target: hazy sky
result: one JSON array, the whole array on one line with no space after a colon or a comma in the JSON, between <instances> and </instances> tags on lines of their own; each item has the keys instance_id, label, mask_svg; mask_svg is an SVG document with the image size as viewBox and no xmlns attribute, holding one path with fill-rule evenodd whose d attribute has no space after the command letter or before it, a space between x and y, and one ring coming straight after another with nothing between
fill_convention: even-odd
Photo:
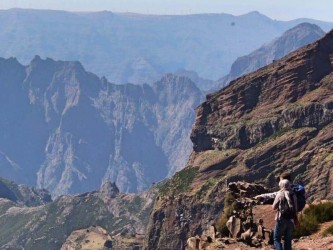
<instances>
[{"instance_id":1,"label":"hazy sky","mask_svg":"<svg viewBox=\"0 0 333 250\"><path fill-rule=\"evenodd\" d=\"M74 11L96 11L107 10L117 12L132 12L150 14L183 14L206 13L228 13L236 15L243 14L251 11L256 10L274 19L284 20L288 20L302 17L306 17L329 21L333 21L333 17L332 13L333 7L333 0L0 0L0 9L18 8L52 9Z\"/></svg>"}]
</instances>

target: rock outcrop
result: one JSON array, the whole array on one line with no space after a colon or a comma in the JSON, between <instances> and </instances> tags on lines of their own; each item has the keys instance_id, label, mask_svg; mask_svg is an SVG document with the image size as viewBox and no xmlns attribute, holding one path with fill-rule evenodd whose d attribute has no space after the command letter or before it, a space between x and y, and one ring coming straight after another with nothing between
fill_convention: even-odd
<instances>
[{"instance_id":1,"label":"rock outcrop","mask_svg":"<svg viewBox=\"0 0 333 250\"><path fill-rule=\"evenodd\" d=\"M120 234L116 235L112 235L106 230L101 227L95 226L91 226L91 227L84 229L77 230L71 233L71 235L67 238L65 242L62 246L60 250L114 250L112 249L141 250L142 248L144 238L141 236L125 236Z\"/></svg>"},{"instance_id":2,"label":"rock outcrop","mask_svg":"<svg viewBox=\"0 0 333 250\"><path fill-rule=\"evenodd\" d=\"M199 234L214 222L222 211L227 183L239 180L258 182L272 189L277 187L276 176L285 171L291 172L295 182L303 181L310 199L333 199L332 161L333 132L333 30L323 38L286 56L280 60L231 82L226 88L207 96L207 101L198 107L196 120L191 136L194 145L191 157L186 168L178 173L161 187L149 224L147 243L148 249L156 249L166 245L172 249L184 249L188 237ZM184 216L177 216L179 212Z\"/></svg>"},{"instance_id":3,"label":"rock outcrop","mask_svg":"<svg viewBox=\"0 0 333 250\"><path fill-rule=\"evenodd\" d=\"M112 249L113 246L112 241L112 237L106 230L101 227L95 227L97 226L93 227L90 227L86 229L77 230L71 233L71 235L67 238L65 243L62 246L60 250L77 250L82 249L101 250L105 250Z\"/></svg>"}]
</instances>

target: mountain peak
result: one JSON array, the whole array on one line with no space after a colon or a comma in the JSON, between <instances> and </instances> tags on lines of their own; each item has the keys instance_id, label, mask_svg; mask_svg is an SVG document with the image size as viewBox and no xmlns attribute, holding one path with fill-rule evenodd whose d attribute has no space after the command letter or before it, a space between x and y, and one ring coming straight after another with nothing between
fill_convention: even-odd
<instances>
[{"instance_id":1,"label":"mountain peak","mask_svg":"<svg viewBox=\"0 0 333 250\"><path fill-rule=\"evenodd\" d=\"M320 27L315 24L304 22L305 23L301 23L283 33L282 37L292 36L290 35L295 34L301 38L303 38L306 36L313 36L322 37L326 34L325 33Z\"/></svg>"},{"instance_id":2,"label":"mountain peak","mask_svg":"<svg viewBox=\"0 0 333 250\"><path fill-rule=\"evenodd\" d=\"M258 11L252 11L247 13L239 16L243 17L258 18L262 19L273 20L267 16L263 14Z\"/></svg>"}]
</instances>

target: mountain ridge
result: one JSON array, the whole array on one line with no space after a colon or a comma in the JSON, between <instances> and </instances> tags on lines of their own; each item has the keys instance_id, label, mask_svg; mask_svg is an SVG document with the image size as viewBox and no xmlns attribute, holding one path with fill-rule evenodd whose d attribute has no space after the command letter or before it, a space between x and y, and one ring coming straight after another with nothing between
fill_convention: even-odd
<instances>
[{"instance_id":1,"label":"mountain ridge","mask_svg":"<svg viewBox=\"0 0 333 250\"><path fill-rule=\"evenodd\" d=\"M22 64L27 64L32 57L36 54L47 57L69 61L79 60L89 71L94 72L99 76L106 76L110 82L119 83L151 83L160 79L162 75L182 69L196 71L201 77L214 80L226 73L232 62L238 57L250 52L262 44L278 36L284 31L296 25L299 21L285 22L268 19L260 20L265 16L254 14L235 16L225 14L177 16L168 16L132 15L110 12L91 13L87 12L74 12L18 9L20 10L2 10L0 14L1 26L3 30L0 39L4 45L0 51L0 56L5 57L16 56ZM321 26L325 30L332 28L333 24L311 20ZM260 25L260 32L254 28ZM22 44L30 47L28 51ZM243 39L247 41L246 45L242 43Z\"/></svg>"}]
</instances>

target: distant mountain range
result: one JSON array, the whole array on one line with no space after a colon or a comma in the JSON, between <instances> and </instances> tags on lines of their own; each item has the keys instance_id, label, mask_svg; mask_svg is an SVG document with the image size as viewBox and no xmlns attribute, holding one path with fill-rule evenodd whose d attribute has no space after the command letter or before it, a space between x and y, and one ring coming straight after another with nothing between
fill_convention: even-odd
<instances>
[{"instance_id":1,"label":"distant mountain range","mask_svg":"<svg viewBox=\"0 0 333 250\"><path fill-rule=\"evenodd\" d=\"M151 83L160 79L164 74L184 69L197 72L199 76L206 79L215 80L222 76L227 74L232 63L239 57L249 53L264 44L279 36L285 31L302 22L308 22L316 24L326 31L332 28L333 24L309 19L299 19L286 22L273 20L257 12L251 12L245 15L235 16L227 14L211 14L176 16L139 15L141 14L103 12L85 13L43 10L12 9L0 11L0 56L5 58L15 57L23 64L28 64L35 55L39 55L44 58L49 57L57 60L80 61L88 71L93 72L99 76L106 76L110 82L119 83Z\"/></svg>"},{"instance_id":2,"label":"distant mountain range","mask_svg":"<svg viewBox=\"0 0 333 250\"><path fill-rule=\"evenodd\" d=\"M0 59L0 176L23 183L48 189L54 195L83 192L98 188L103 180L110 180L116 182L121 191L132 192L142 191L183 167L191 150L189 135L194 119L194 109L203 99L201 92L189 78L168 75L152 85L135 85L131 84L119 85L112 84L91 73L86 72L80 63L74 62L55 61L50 59L43 60L37 55L27 67L22 65L15 59Z\"/></svg>"},{"instance_id":3,"label":"distant mountain range","mask_svg":"<svg viewBox=\"0 0 333 250\"><path fill-rule=\"evenodd\" d=\"M241 76L256 70L271 63L275 60L280 59L288 54L293 51L319 39L323 37L325 33L321 28L316 25L308 23L301 23L295 27L288 30L283 35L264 45L250 54L240 57L232 64L231 69L229 74L222 78L218 80L217 89L225 86L231 81Z\"/></svg>"}]
</instances>

